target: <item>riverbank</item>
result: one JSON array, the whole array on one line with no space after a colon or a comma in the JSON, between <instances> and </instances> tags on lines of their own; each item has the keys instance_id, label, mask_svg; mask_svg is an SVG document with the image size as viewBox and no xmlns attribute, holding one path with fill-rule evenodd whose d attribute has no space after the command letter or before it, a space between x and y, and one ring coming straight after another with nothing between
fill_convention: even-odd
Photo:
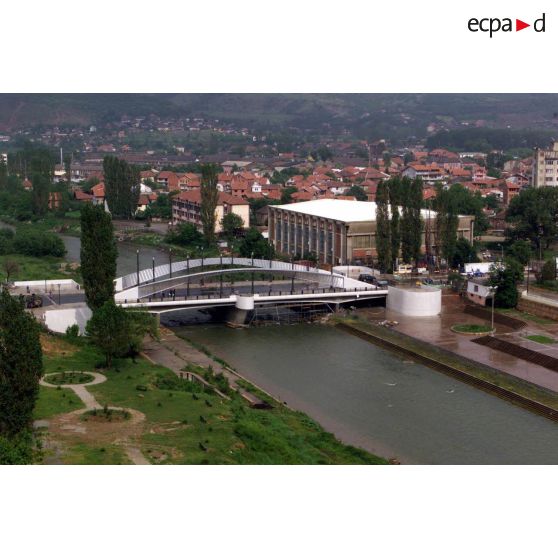
<instances>
[{"instance_id":1,"label":"riverbank","mask_svg":"<svg viewBox=\"0 0 558 558\"><path fill-rule=\"evenodd\" d=\"M558 394L537 386L526 381L501 371L462 357L440 348L383 326L377 325L356 316L350 317L333 317L332 323L350 333L388 349L418 360L426 365L523 407L558 422Z\"/></svg>"},{"instance_id":2,"label":"riverbank","mask_svg":"<svg viewBox=\"0 0 558 558\"><path fill-rule=\"evenodd\" d=\"M227 388L217 372L217 362L194 347L176 348L177 352L188 350L188 362L178 362L176 371L156 363L152 351L149 360L141 357L135 363L129 359L118 359L114 369L98 369L102 357L95 348L84 339L72 341L63 337L43 336L46 372L75 371L100 371L108 380L88 389L101 406L133 409L146 417L140 425L133 423L128 431L127 422L99 423L81 420L74 410L78 404L65 389L41 388L35 419L40 420L45 444L44 463L116 464L129 462L121 440L130 439L151 464L386 464L385 460L360 449L342 444L306 415L289 409L269 398L270 409L265 410L255 409L231 387ZM186 380L187 372L192 369L203 375L206 384ZM266 398L266 394L258 393L259 398ZM181 378L181 363L185 372Z\"/></svg>"}]
</instances>

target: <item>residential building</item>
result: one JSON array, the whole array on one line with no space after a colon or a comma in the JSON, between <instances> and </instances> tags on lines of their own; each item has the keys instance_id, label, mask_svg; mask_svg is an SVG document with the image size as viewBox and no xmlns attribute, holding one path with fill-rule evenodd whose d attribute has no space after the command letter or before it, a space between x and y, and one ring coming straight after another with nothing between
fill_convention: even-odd
<instances>
[{"instance_id":1,"label":"residential building","mask_svg":"<svg viewBox=\"0 0 558 558\"><path fill-rule=\"evenodd\" d=\"M554 142L551 148L546 150L537 147L534 151L532 174L532 184L534 187L551 186L558 186L558 142Z\"/></svg>"},{"instance_id":2,"label":"residential building","mask_svg":"<svg viewBox=\"0 0 558 558\"><path fill-rule=\"evenodd\" d=\"M402 175L411 178L411 179L420 178L425 182L429 183L440 182L444 180L444 174L443 169L439 167L436 163L428 164L418 164L412 163L403 170Z\"/></svg>"},{"instance_id":3,"label":"residential building","mask_svg":"<svg viewBox=\"0 0 558 558\"><path fill-rule=\"evenodd\" d=\"M172 216L173 224L184 222L192 223L201 229L202 225L201 216L201 193L200 189L196 189L182 192L174 197L172 203ZM230 213L234 213L238 215L242 218L244 224L244 228L248 228L250 216L249 203L245 200L220 191L218 202L216 209L216 219L215 232L218 233L222 231L222 227L221 222L224 216Z\"/></svg>"},{"instance_id":4,"label":"residential building","mask_svg":"<svg viewBox=\"0 0 558 558\"><path fill-rule=\"evenodd\" d=\"M334 265L357 261L371 262L377 255L376 246L376 203L334 199L320 199L285 205L268 206L269 239L279 253L295 255L315 254L320 263ZM474 232L474 216L459 216L458 237L464 237L472 243ZM422 218L433 230L436 218L436 212L428 210L422 210ZM422 249L425 250L425 238L422 234Z\"/></svg>"}]
</instances>

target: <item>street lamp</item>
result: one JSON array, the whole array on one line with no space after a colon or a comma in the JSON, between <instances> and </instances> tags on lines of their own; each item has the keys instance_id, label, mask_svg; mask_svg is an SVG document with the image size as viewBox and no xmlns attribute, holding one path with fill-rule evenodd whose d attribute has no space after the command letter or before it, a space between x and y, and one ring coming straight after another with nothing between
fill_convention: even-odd
<instances>
[{"instance_id":1,"label":"street lamp","mask_svg":"<svg viewBox=\"0 0 558 558\"><path fill-rule=\"evenodd\" d=\"M173 248L169 249L169 278L172 278L172 249Z\"/></svg>"},{"instance_id":2,"label":"street lamp","mask_svg":"<svg viewBox=\"0 0 558 558\"><path fill-rule=\"evenodd\" d=\"M138 248L136 251L136 257L137 255L136 262L136 269L137 283L138 288L140 283L139 262L139 256L140 252Z\"/></svg>"},{"instance_id":3,"label":"street lamp","mask_svg":"<svg viewBox=\"0 0 558 558\"><path fill-rule=\"evenodd\" d=\"M152 262L152 282L155 282L155 258L153 255Z\"/></svg>"},{"instance_id":4,"label":"street lamp","mask_svg":"<svg viewBox=\"0 0 558 558\"><path fill-rule=\"evenodd\" d=\"M251 277L251 290L252 296L254 293L254 273L253 269L254 263L254 253L252 250L251 255L252 268Z\"/></svg>"},{"instance_id":5,"label":"street lamp","mask_svg":"<svg viewBox=\"0 0 558 558\"><path fill-rule=\"evenodd\" d=\"M496 292L498 288L497 286L491 286L487 288L492 295L491 321L491 330L492 330L491 334L493 334L494 330L494 316L495 300Z\"/></svg>"}]
</instances>

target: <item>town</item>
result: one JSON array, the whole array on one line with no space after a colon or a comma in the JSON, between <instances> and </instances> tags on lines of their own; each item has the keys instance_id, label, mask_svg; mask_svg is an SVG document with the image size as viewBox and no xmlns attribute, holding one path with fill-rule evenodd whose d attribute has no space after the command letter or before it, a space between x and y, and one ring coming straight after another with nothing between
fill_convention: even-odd
<instances>
[{"instance_id":1,"label":"town","mask_svg":"<svg viewBox=\"0 0 558 558\"><path fill-rule=\"evenodd\" d=\"M1 463L169 464L300 463L556 463L555 422L558 416L558 263L558 144L550 134L556 112L535 131L520 127L518 119L500 129L485 118L439 118L403 109L373 117L384 133L361 134L360 121L312 117L299 124L239 121L233 113L215 118L203 113L158 115L154 99L140 99L131 116L116 95L111 113L77 123L0 122L0 267L3 289L0 305L0 337L14 346L5 363L29 360L26 396L18 389L17 365L6 377L7 416L0 417ZM443 422L424 416L427 408L445 409ZM427 440L411 433L428 425L433 429ZM487 438L476 445L467 440L481 430ZM366 368L377 381L374 387L360 374ZM448 443L460 431L463 444ZM154 106L141 115L145 102Z\"/></svg>"}]
</instances>

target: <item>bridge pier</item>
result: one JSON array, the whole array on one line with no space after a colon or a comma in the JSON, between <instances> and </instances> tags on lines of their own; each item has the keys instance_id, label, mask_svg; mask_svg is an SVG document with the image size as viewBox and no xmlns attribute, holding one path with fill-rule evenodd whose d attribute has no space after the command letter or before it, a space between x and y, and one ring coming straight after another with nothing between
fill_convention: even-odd
<instances>
[{"instance_id":1,"label":"bridge pier","mask_svg":"<svg viewBox=\"0 0 558 558\"><path fill-rule=\"evenodd\" d=\"M254 296L250 295L238 295L236 300L235 307L230 309L226 323L232 327L243 327L248 319L249 313L253 311L255 306L254 301Z\"/></svg>"}]
</instances>

